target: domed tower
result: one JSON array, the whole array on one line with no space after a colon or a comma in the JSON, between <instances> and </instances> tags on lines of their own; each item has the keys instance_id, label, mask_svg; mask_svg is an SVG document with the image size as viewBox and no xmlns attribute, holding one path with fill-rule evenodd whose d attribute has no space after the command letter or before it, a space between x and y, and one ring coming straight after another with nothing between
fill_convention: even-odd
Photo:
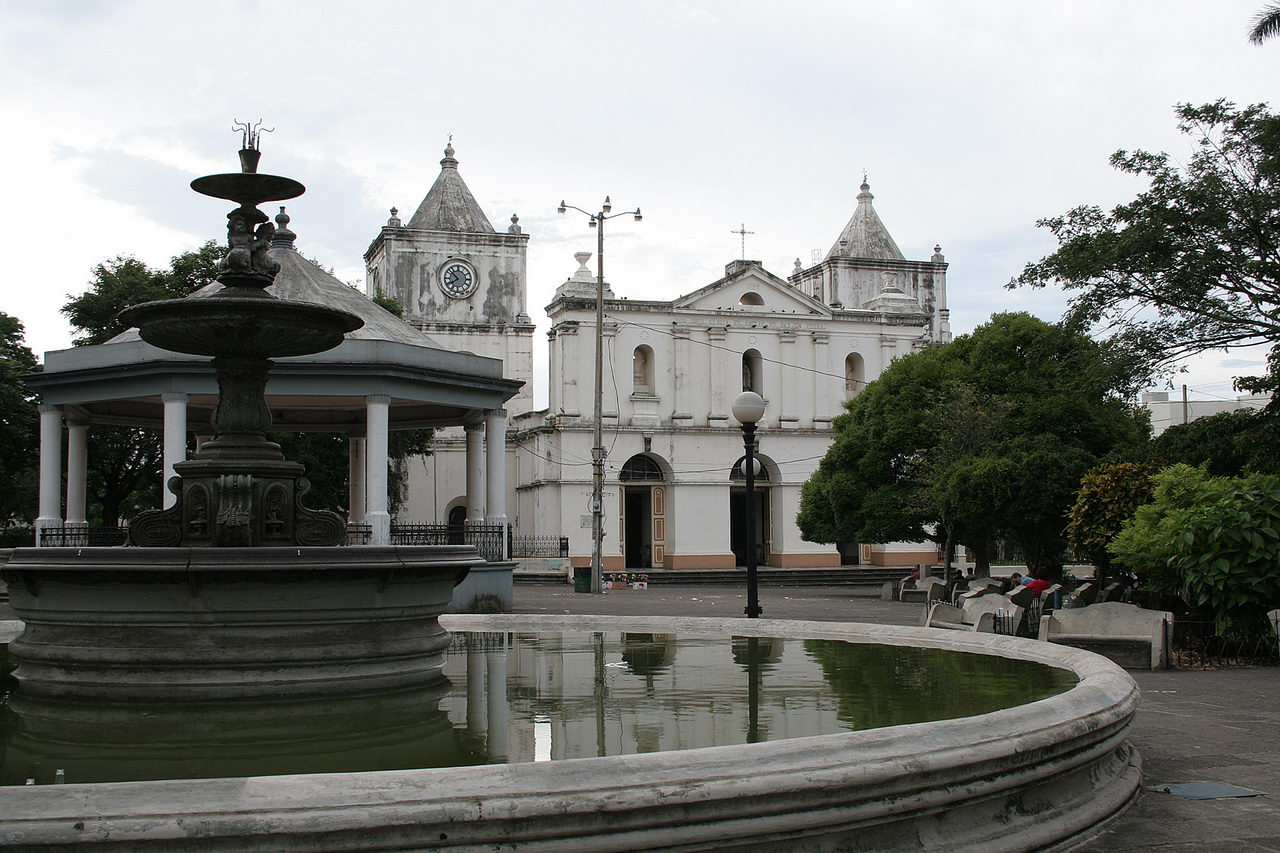
<instances>
[{"instance_id":1,"label":"domed tower","mask_svg":"<svg viewBox=\"0 0 1280 853\"><path fill-rule=\"evenodd\" d=\"M529 236L521 230L516 214L504 232L496 231L459 173L452 143L445 148L439 175L411 217L403 223L396 208L365 253L367 293L394 298L405 310L404 319L447 348L502 359L505 377L525 382L523 390L506 404L512 416L532 409L532 338L534 327L526 310L526 255Z\"/></svg>"}]
</instances>

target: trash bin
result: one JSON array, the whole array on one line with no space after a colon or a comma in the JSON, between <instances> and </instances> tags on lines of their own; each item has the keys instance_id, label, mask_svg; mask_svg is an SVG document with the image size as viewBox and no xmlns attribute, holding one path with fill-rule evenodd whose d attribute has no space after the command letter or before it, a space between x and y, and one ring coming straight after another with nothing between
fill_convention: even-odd
<instances>
[{"instance_id":1,"label":"trash bin","mask_svg":"<svg viewBox=\"0 0 1280 853\"><path fill-rule=\"evenodd\" d=\"M574 567L574 591L577 593L591 593L591 566L585 567Z\"/></svg>"}]
</instances>

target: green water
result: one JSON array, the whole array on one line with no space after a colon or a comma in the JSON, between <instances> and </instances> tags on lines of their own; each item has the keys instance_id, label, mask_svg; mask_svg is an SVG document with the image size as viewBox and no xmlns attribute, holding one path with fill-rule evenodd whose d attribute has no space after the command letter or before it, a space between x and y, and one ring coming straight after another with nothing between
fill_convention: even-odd
<instances>
[{"instance_id":1,"label":"green water","mask_svg":"<svg viewBox=\"0 0 1280 853\"><path fill-rule=\"evenodd\" d=\"M9 693L0 709L0 785L50 784L61 769L67 783L399 769L547 760L661 751L774 740L975 715L1044 698L1071 688L1076 679L1067 671L1010 659L930 649L773 638L706 639L642 633L458 634L445 662L447 681L420 689L338 701L112 707L29 702L7 682Z\"/></svg>"}]
</instances>

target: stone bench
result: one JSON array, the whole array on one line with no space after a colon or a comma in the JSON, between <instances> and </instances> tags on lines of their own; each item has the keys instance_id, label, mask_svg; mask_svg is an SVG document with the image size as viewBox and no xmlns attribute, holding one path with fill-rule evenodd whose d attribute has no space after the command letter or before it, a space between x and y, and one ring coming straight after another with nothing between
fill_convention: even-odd
<instances>
[{"instance_id":1,"label":"stone bench","mask_svg":"<svg viewBox=\"0 0 1280 853\"><path fill-rule=\"evenodd\" d=\"M1173 614L1166 611L1145 610L1134 605L1117 602L1105 602L1082 607L1057 610L1042 617L1039 626L1039 640L1071 646L1103 654L1117 664L1131 668L1167 669L1170 665L1170 652L1168 643L1173 623Z\"/></svg>"},{"instance_id":2,"label":"stone bench","mask_svg":"<svg viewBox=\"0 0 1280 853\"><path fill-rule=\"evenodd\" d=\"M995 633L997 615L1006 616L1015 627L1022 619L1024 607L1011 600L1009 596L996 593L967 598L961 607L938 602L933 604L925 618L924 627L930 627L988 633Z\"/></svg>"},{"instance_id":3,"label":"stone bench","mask_svg":"<svg viewBox=\"0 0 1280 853\"><path fill-rule=\"evenodd\" d=\"M905 585L900 589L900 600L904 602L918 601L926 604L942 597L945 589L945 582L939 578L929 577L915 582L913 588Z\"/></svg>"}]
</instances>

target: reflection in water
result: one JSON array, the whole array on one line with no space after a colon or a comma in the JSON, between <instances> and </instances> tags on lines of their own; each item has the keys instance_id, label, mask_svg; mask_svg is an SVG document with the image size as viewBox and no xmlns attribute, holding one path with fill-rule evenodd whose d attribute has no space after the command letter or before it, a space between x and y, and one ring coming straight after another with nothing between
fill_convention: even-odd
<instances>
[{"instance_id":1,"label":"reflection in water","mask_svg":"<svg viewBox=\"0 0 1280 853\"><path fill-rule=\"evenodd\" d=\"M449 681L416 690L320 702L208 704L189 708L52 704L24 700L18 690L0 710L0 784L47 783L62 769L68 782L333 772L530 761L669 750L773 740L983 713L1061 692L1075 682L1070 673L1030 663L941 650L771 638L677 638L667 634L582 632L557 634L457 633L444 668Z\"/></svg>"}]
</instances>

